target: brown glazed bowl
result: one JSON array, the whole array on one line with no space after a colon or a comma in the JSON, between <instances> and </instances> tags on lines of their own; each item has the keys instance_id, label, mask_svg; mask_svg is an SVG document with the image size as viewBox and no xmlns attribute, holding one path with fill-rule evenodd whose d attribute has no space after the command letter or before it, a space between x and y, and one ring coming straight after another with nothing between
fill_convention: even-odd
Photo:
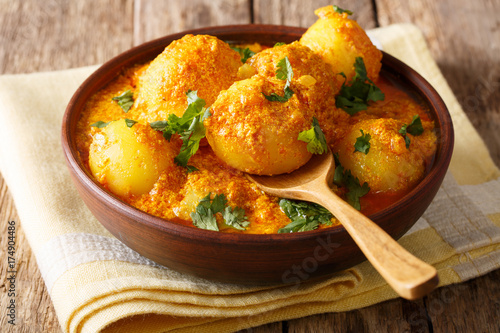
<instances>
[{"instance_id":1,"label":"brown glazed bowl","mask_svg":"<svg viewBox=\"0 0 500 333\"><path fill-rule=\"evenodd\" d=\"M124 68L153 59L171 42L188 33L213 35L227 42L258 42L271 46L278 42L288 43L299 39L304 32L304 28L267 25L239 25L203 28L170 35L135 47L108 61L93 73L78 89L67 106L62 125L62 144L69 171L82 199L98 220L123 243L144 256L162 265L181 272L216 281L254 285L279 284L297 284L308 279L326 277L337 271L351 267L366 259L342 226L300 233L261 235L219 233L178 224L145 213L121 201L102 187L82 164L77 151L75 137L76 124L89 97L114 79ZM432 166L423 181L408 194L395 203L369 217L396 240L410 229L430 204L442 182L449 164L453 148L454 136L451 118L443 101L434 89L416 72L395 58L384 53L382 61L383 65L381 74L404 87L429 107L436 124L438 139L437 153Z\"/></svg>"}]
</instances>

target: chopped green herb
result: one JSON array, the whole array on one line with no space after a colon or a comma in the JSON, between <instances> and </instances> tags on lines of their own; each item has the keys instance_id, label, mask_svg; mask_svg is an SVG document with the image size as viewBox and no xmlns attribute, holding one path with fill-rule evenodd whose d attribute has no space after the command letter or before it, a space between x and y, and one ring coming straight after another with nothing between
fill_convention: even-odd
<instances>
[{"instance_id":1,"label":"chopped green herb","mask_svg":"<svg viewBox=\"0 0 500 333\"><path fill-rule=\"evenodd\" d=\"M236 229L241 230L245 230L247 226L248 227L250 223L245 215L245 210L239 207L235 207L233 210L230 206L226 206L224 211L223 213L223 217L225 224Z\"/></svg>"},{"instance_id":2,"label":"chopped green herb","mask_svg":"<svg viewBox=\"0 0 500 333\"><path fill-rule=\"evenodd\" d=\"M367 133L365 134L362 129L361 130L360 128L361 136L357 138L353 148L355 148L354 152L358 151L363 153L368 154L370 147L370 143L371 135Z\"/></svg>"},{"instance_id":3,"label":"chopped green herb","mask_svg":"<svg viewBox=\"0 0 500 333\"><path fill-rule=\"evenodd\" d=\"M282 42L278 42L276 43L275 43L273 47L276 47L286 45L286 43Z\"/></svg>"},{"instance_id":4,"label":"chopped green herb","mask_svg":"<svg viewBox=\"0 0 500 333\"><path fill-rule=\"evenodd\" d=\"M98 121L94 123L89 126L100 128L103 128L107 126L110 122L108 122Z\"/></svg>"},{"instance_id":5,"label":"chopped green herb","mask_svg":"<svg viewBox=\"0 0 500 333\"><path fill-rule=\"evenodd\" d=\"M240 54L241 58L241 62L244 63L251 57L256 53L252 51L248 48L249 47L243 49L238 47L231 47L231 49L232 49Z\"/></svg>"},{"instance_id":6,"label":"chopped green herb","mask_svg":"<svg viewBox=\"0 0 500 333\"><path fill-rule=\"evenodd\" d=\"M334 11L340 14L347 13L349 15L353 15L353 12L352 11L343 9L335 5L333 5L333 7Z\"/></svg>"},{"instance_id":7,"label":"chopped green herb","mask_svg":"<svg viewBox=\"0 0 500 333\"><path fill-rule=\"evenodd\" d=\"M137 123L137 121L130 119L125 119L126 126L130 128L135 124Z\"/></svg>"},{"instance_id":8,"label":"chopped green herb","mask_svg":"<svg viewBox=\"0 0 500 333\"><path fill-rule=\"evenodd\" d=\"M409 148L411 141L408 135L409 134L416 136L422 135L424 131L420 117L418 115L414 115L412 120L410 124L404 124L400 130L398 132L404 136L406 148Z\"/></svg>"},{"instance_id":9,"label":"chopped green herb","mask_svg":"<svg viewBox=\"0 0 500 333\"><path fill-rule=\"evenodd\" d=\"M294 93L290 87L291 81L293 77L293 70L291 65L287 56L281 60L277 64L278 69L276 71L276 78L286 81L284 89L284 96L281 96L275 93L271 93L271 95L267 95L263 94L267 100L271 101L271 102L275 101L283 103L287 101L292 97Z\"/></svg>"},{"instance_id":10,"label":"chopped green herb","mask_svg":"<svg viewBox=\"0 0 500 333\"><path fill-rule=\"evenodd\" d=\"M313 154L321 154L325 153L328 149L325 136L320 127L317 118L313 117L311 129L300 132L298 136L298 140L303 141L308 143L307 148L308 151Z\"/></svg>"},{"instance_id":11,"label":"chopped green herb","mask_svg":"<svg viewBox=\"0 0 500 333\"><path fill-rule=\"evenodd\" d=\"M333 182L338 186L344 187L347 191L346 196L347 202L356 209L359 210L361 209L360 202L360 198L368 193L370 190L369 184L365 182L361 186L359 179L353 176L350 170L344 170L343 166L341 165L337 154L334 154L336 166L334 173L334 177Z\"/></svg>"},{"instance_id":12,"label":"chopped green herb","mask_svg":"<svg viewBox=\"0 0 500 333\"><path fill-rule=\"evenodd\" d=\"M163 120L150 123L150 125L154 130L162 131L165 138L170 141L172 135L176 133L180 135L183 142L180 152L173 160L179 165L187 168L188 172L192 172L197 170L195 167L187 165L189 158L195 154L199 147L200 140L204 137L206 132L203 123L205 119L211 116L209 108L205 108L205 101L197 96L197 91L189 91L187 93L188 106L181 118L173 114L169 115L168 121Z\"/></svg>"},{"instance_id":13,"label":"chopped green herb","mask_svg":"<svg viewBox=\"0 0 500 333\"><path fill-rule=\"evenodd\" d=\"M386 97L382 92L367 76L366 68L362 57L357 57L354 64L355 70L355 75L351 81L350 85L346 85L346 82L343 83L338 96L336 98L336 106L341 108L349 114L353 115L358 112L367 109L369 101L377 101L382 100ZM344 78L346 77L344 73L340 73Z\"/></svg>"},{"instance_id":14,"label":"chopped green herb","mask_svg":"<svg viewBox=\"0 0 500 333\"><path fill-rule=\"evenodd\" d=\"M309 231L318 228L318 226L322 224L331 225L331 220L333 216L328 210L318 204L302 201L298 201L286 199L280 199L279 204L282 210L292 222L277 231L280 233L285 233Z\"/></svg>"},{"instance_id":15,"label":"chopped green herb","mask_svg":"<svg viewBox=\"0 0 500 333\"><path fill-rule=\"evenodd\" d=\"M132 106L134 102L133 97L133 92L130 90L124 91L121 95L113 97L112 100L117 102L124 112L127 113L130 109Z\"/></svg>"},{"instance_id":16,"label":"chopped green herb","mask_svg":"<svg viewBox=\"0 0 500 333\"><path fill-rule=\"evenodd\" d=\"M233 208L227 205L227 200L224 194L216 194L212 200L211 196L211 192L208 195L201 199L195 210L195 212L191 213L191 217L195 226L202 229L219 231L216 218L216 213L221 213L225 224L239 230L244 230L249 224L245 215L245 210L239 207Z\"/></svg>"}]
</instances>

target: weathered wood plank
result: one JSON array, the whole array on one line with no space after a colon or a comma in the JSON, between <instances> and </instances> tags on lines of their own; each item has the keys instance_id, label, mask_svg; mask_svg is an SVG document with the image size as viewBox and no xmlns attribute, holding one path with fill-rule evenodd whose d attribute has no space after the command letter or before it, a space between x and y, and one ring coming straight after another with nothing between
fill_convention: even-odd
<instances>
[{"instance_id":1,"label":"weathered wood plank","mask_svg":"<svg viewBox=\"0 0 500 333\"><path fill-rule=\"evenodd\" d=\"M170 0L166 1L144 0L136 0L134 8L134 44L137 45L149 40L154 39L169 34L191 29L220 25L243 24L251 23L250 5L248 0L224 0L210 1L200 0L184 1Z\"/></svg>"},{"instance_id":2,"label":"weathered wood plank","mask_svg":"<svg viewBox=\"0 0 500 333\"><path fill-rule=\"evenodd\" d=\"M326 0L303 1L299 0L282 1L278 0L254 0L254 23L283 25L307 27L314 23L318 19L313 10L321 7L334 4L330 1ZM375 27L376 24L372 2L365 0L360 0L352 1L345 0L341 1L336 1L335 4L342 8L351 10L355 14L351 17L356 20L363 28L368 29Z\"/></svg>"},{"instance_id":3,"label":"weathered wood plank","mask_svg":"<svg viewBox=\"0 0 500 333\"><path fill-rule=\"evenodd\" d=\"M0 270L2 274L0 278L0 288L2 296L0 300L1 315L0 320L0 328L2 332L17 332L21 333L40 332L61 332L60 327L52 304L34 257L24 233L12 199L3 178L0 175L0 259ZM15 253L11 256L8 252L8 221L15 221ZM15 258L15 280L6 280L12 275L8 273L8 256ZM12 299L15 303L15 318L7 316L7 308L11 303ZM15 326L9 323L10 319L14 319ZM10 281L15 282L12 286Z\"/></svg>"},{"instance_id":4,"label":"weathered wood plank","mask_svg":"<svg viewBox=\"0 0 500 333\"><path fill-rule=\"evenodd\" d=\"M104 0L82 1L56 0L39 1L35 0L23 1L0 0L0 69L0 73L13 73L41 71L46 71L97 64L109 59L132 46L133 16L133 0L116 0L110 1Z\"/></svg>"},{"instance_id":5,"label":"weathered wood plank","mask_svg":"<svg viewBox=\"0 0 500 333\"><path fill-rule=\"evenodd\" d=\"M425 301L426 308L435 333L456 332L500 332L500 327L498 318L500 318L500 269L473 280L467 283L454 285L445 287L438 290L429 296Z\"/></svg>"},{"instance_id":6,"label":"weathered wood plank","mask_svg":"<svg viewBox=\"0 0 500 333\"><path fill-rule=\"evenodd\" d=\"M500 0L494 0L477 2L465 1L435 1L431 0L409 1L376 0L378 20L382 26L394 23L405 22L412 22L422 30L426 38L433 56L469 118L484 140L490 151L495 162L500 164L500 106L500 45Z\"/></svg>"}]
</instances>

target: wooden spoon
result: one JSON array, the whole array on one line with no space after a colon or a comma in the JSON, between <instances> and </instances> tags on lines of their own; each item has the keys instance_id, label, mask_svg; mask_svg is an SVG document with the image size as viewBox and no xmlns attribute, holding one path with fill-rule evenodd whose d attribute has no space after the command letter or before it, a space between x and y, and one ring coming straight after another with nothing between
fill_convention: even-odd
<instances>
[{"instance_id":1,"label":"wooden spoon","mask_svg":"<svg viewBox=\"0 0 500 333\"><path fill-rule=\"evenodd\" d=\"M402 297L411 300L420 298L431 292L437 285L439 281L435 268L415 257L404 249L390 236L376 224L339 197L328 187L334 175L335 164L332 152L319 155L314 155L308 163L292 173L273 176L265 176L247 175L249 179L256 183L261 189L270 194L281 197L308 201L317 203L329 210L342 224L364 254L374 267L394 290Z\"/></svg>"}]
</instances>

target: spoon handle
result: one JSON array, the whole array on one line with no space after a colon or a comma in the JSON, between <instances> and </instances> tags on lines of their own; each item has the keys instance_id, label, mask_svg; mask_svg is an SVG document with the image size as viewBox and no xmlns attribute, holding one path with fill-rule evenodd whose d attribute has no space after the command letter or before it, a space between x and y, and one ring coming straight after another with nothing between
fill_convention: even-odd
<instances>
[{"instance_id":1,"label":"spoon handle","mask_svg":"<svg viewBox=\"0 0 500 333\"><path fill-rule=\"evenodd\" d=\"M402 297L411 300L421 298L432 291L437 286L439 281L436 269L432 266L415 257L407 251L381 228L332 192L326 184L321 189L317 186L311 190L309 194L316 197L318 202L330 211L342 224L369 261L393 289Z\"/></svg>"}]
</instances>

